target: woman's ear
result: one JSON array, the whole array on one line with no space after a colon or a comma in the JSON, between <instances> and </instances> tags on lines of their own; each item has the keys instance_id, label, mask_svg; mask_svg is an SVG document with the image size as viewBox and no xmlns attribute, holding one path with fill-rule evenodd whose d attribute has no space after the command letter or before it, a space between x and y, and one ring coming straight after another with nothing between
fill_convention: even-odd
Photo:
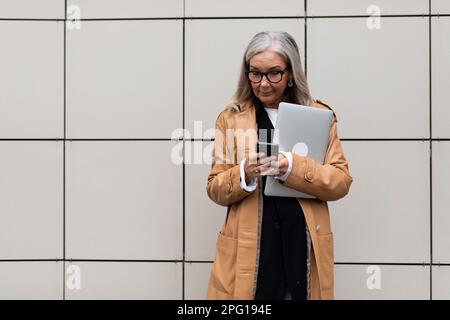
<instances>
[{"instance_id":1,"label":"woman's ear","mask_svg":"<svg viewBox=\"0 0 450 320\"><path fill-rule=\"evenodd\" d=\"M289 69L287 73L289 81L294 81L293 72L290 70Z\"/></svg>"}]
</instances>

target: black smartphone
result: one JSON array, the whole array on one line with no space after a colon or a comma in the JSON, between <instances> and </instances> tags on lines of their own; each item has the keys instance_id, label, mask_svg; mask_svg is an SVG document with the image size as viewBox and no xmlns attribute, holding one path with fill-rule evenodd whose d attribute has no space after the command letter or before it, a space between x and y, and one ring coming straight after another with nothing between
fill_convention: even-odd
<instances>
[{"instance_id":1,"label":"black smartphone","mask_svg":"<svg viewBox=\"0 0 450 320\"><path fill-rule=\"evenodd\" d=\"M267 156L265 157L269 157L273 155L277 156L279 151L279 145L277 144L259 141L257 143L257 152L262 152Z\"/></svg>"}]
</instances>

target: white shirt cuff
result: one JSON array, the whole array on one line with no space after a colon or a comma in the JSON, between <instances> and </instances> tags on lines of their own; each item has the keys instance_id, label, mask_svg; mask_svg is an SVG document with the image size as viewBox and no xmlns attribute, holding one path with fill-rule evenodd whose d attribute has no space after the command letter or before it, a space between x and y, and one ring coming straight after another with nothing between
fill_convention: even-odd
<instances>
[{"instance_id":1,"label":"white shirt cuff","mask_svg":"<svg viewBox=\"0 0 450 320\"><path fill-rule=\"evenodd\" d=\"M248 192L251 192L255 190L257 186L257 179L256 177L251 181L249 185L246 184L245 177L245 172L244 167L246 159L245 158L241 161L240 166L240 185L242 189Z\"/></svg>"},{"instance_id":2,"label":"white shirt cuff","mask_svg":"<svg viewBox=\"0 0 450 320\"><path fill-rule=\"evenodd\" d=\"M276 177L274 178L282 181L285 181L291 172L292 171L292 167L293 157L291 152L278 151L281 153L285 156L288 161L288 168L286 172L283 176Z\"/></svg>"}]
</instances>

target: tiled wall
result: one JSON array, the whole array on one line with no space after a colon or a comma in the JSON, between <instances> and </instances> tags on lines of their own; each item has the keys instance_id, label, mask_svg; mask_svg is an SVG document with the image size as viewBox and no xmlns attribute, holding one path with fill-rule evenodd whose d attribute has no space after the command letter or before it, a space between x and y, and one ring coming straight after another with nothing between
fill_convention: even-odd
<instances>
[{"instance_id":1,"label":"tiled wall","mask_svg":"<svg viewBox=\"0 0 450 320\"><path fill-rule=\"evenodd\" d=\"M346 299L450 299L450 60L450 2L446 0L282 0L219 1L215 0L0 0L0 185L0 298L98 299L200 299L204 297L217 234L226 212L207 198L205 187L210 165L195 158L195 150L210 150L213 123L236 87L240 61L246 45L254 34L263 30L285 30L298 40L313 96L331 104L338 116L339 130L354 180L350 195L330 205L335 242L336 298ZM180 143L184 143L185 165L172 162L171 156ZM184 141L171 140L174 129L187 128ZM373 27L377 17L369 17L380 8L379 29ZM73 22L79 8L82 20Z\"/></svg>"}]
</instances>

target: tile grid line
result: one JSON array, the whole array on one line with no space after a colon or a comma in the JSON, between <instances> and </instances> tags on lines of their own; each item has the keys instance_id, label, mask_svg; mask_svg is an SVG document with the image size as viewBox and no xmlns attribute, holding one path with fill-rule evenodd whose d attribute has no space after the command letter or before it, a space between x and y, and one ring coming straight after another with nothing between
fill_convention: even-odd
<instances>
[{"instance_id":1,"label":"tile grid line","mask_svg":"<svg viewBox=\"0 0 450 320\"><path fill-rule=\"evenodd\" d=\"M113 262L124 263L122 262L131 263L180 263L184 262L189 264L204 263L213 263L213 260L195 260L171 259L167 260L163 259L150 259L148 260L138 259L83 259L73 258L75 259L6 259L0 260L0 263L17 262L75 262ZM338 261L333 263L336 265L385 265L408 266L433 266L435 267L450 266L450 263L439 263L401 262L375 262L377 261L363 262L360 261L356 262L352 262Z\"/></svg>"},{"instance_id":2,"label":"tile grid line","mask_svg":"<svg viewBox=\"0 0 450 320\"><path fill-rule=\"evenodd\" d=\"M433 194L433 190L432 186L433 180L433 170L432 163L433 155L432 151L433 143L432 136L433 138L432 123L432 29L432 19L430 15L428 19L429 27L429 80L429 135L430 139L429 144L429 208L430 238L430 259L429 298L431 300L433 300L433 239L433 199L432 201ZM431 14L431 0L428 1L429 9L429 14Z\"/></svg>"},{"instance_id":3,"label":"tile grid line","mask_svg":"<svg viewBox=\"0 0 450 320\"><path fill-rule=\"evenodd\" d=\"M132 18L95 18L77 19L77 21L119 21L134 20L138 21L153 20L240 20L244 19L247 20L270 19L321 19L364 18L368 18L373 17L370 15L295 15L291 16L245 16L235 17L229 16L219 17L215 16L195 17L191 17L187 16L183 17L154 17ZM420 17L450 17L450 13L440 14L433 14L401 14L379 15L382 18L397 18ZM74 19L48 18L0 18L0 21L71 21Z\"/></svg>"},{"instance_id":4,"label":"tile grid line","mask_svg":"<svg viewBox=\"0 0 450 320\"><path fill-rule=\"evenodd\" d=\"M183 188L182 195L182 223L183 241L182 248L183 252L182 273L182 300L185 300L185 293L186 271L185 267L186 253L186 182L185 173L186 169L185 162L185 148L186 144L185 137L185 69L185 40L186 36L185 31L185 19L183 19L183 36L182 43L183 47L182 51L182 116L183 138L183 151L182 174L182 184ZM183 0L183 17L185 14L185 0Z\"/></svg>"},{"instance_id":5,"label":"tile grid line","mask_svg":"<svg viewBox=\"0 0 450 320\"><path fill-rule=\"evenodd\" d=\"M304 72L305 74L305 78L308 79L307 74L307 20L308 22L307 13L307 0L305 0L304 3L304 11L305 15L304 22L304 60L305 68Z\"/></svg>"},{"instance_id":6,"label":"tile grid line","mask_svg":"<svg viewBox=\"0 0 450 320\"><path fill-rule=\"evenodd\" d=\"M173 141L178 142L182 140L189 142L190 141L214 141L214 138L187 138L183 139L159 138L77 138L73 139L67 138L25 138L0 138L0 141L25 141L23 142L32 141L64 141L68 142L79 141L88 142L111 141ZM431 141L436 142L445 142L450 141L450 138L385 138L340 138L340 141L397 141L395 142L404 141L408 141L427 142Z\"/></svg>"},{"instance_id":7,"label":"tile grid line","mask_svg":"<svg viewBox=\"0 0 450 320\"><path fill-rule=\"evenodd\" d=\"M79 138L74 139L66 138L25 138L0 138L0 141L25 141L23 142L32 141L64 141L65 140L69 142L78 141L88 142L109 141L173 141L178 142L182 140L187 141L214 141L214 138L187 138L183 139L159 138L106 138L107 139L99 138ZM340 141L398 141L408 141L427 142L431 141L436 142L445 142L450 141L450 138L385 138L340 138Z\"/></svg>"},{"instance_id":8,"label":"tile grid line","mask_svg":"<svg viewBox=\"0 0 450 320\"><path fill-rule=\"evenodd\" d=\"M64 133L63 146L63 273L62 278L63 296L63 300L66 300L66 285L65 281L66 265L66 219L65 221L66 213L66 168L65 164L66 154L66 100L66 51L67 47L66 44L67 28L66 24L67 18L67 0L64 0L64 12L65 18L63 22L64 35L63 52L63 92L64 124L63 129Z\"/></svg>"}]
</instances>

